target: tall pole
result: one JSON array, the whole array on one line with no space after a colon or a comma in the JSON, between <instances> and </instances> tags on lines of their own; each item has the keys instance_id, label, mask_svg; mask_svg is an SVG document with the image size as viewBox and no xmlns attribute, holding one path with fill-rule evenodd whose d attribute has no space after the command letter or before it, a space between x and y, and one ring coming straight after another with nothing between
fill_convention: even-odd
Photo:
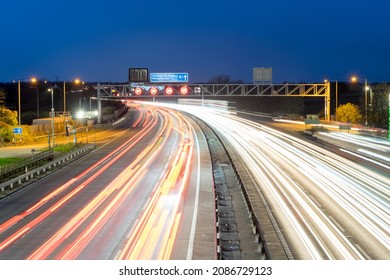
<instances>
[{"instance_id":1,"label":"tall pole","mask_svg":"<svg viewBox=\"0 0 390 280\"><path fill-rule=\"evenodd\" d=\"M370 118L372 122L373 114L373 92L371 88L369 90L369 97L370 99L369 104Z\"/></svg>"},{"instance_id":2,"label":"tall pole","mask_svg":"<svg viewBox=\"0 0 390 280\"><path fill-rule=\"evenodd\" d=\"M336 83L336 110L338 106L338 81L334 82Z\"/></svg>"},{"instance_id":3,"label":"tall pole","mask_svg":"<svg viewBox=\"0 0 390 280\"><path fill-rule=\"evenodd\" d=\"M389 97L388 110L388 139L390 142L390 95L389 93Z\"/></svg>"},{"instance_id":4,"label":"tall pole","mask_svg":"<svg viewBox=\"0 0 390 280\"><path fill-rule=\"evenodd\" d=\"M100 83L98 83L97 86L97 98L98 120L98 124L102 123L101 122L101 94Z\"/></svg>"},{"instance_id":5,"label":"tall pole","mask_svg":"<svg viewBox=\"0 0 390 280\"><path fill-rule=\"evenodd\" d=\"M36 90L37 102L36 100L37 106L37 117L39 120L39 88L37 87L29 87L31 88L35 88Z\"/></svg>"},{"instance_id":6,"label":"tall pole","mask_svg":"<svg viewBox=\"0 0 390 280\"><path fill-rule=\"evenodd\" d=\"M368 124L368 106L367 102L368 102L367 94L368 90L367 79L365 79L365 126L369 125Z\"/></svg>"},{"instance_id":7,"label":"tall pole","mask_svg":"<svg viewBox=\"0 0 390 280\"><path fill-rule=\"evenodd\" d=\"M64 105L64 111L63 113L65 117L66 107L66 84L64 79L63 84L63 91Z\"/></svg>"},{"instance_id":8,"label":"tall pole","mask_svg":"<svg viewBox=\"0 0 390 280\"><path fill-rule=\"evenodd\" d=\"M337 79L335 83L336 89L336 96L335 111L335 116L337 122L337 114L336 114L338 106L338 83Z\"/></svg>"},{"instance_id":9,"label":"tall pole","mask_svg":"<svg viewBox=\"0 0 390 280\"><path fill-rule=\"evenodd\" d=\"M39 119L40 118L39 111L40 110L39 107L39 91L38 87L36 87L37 93L37 118Z\"/></svg>"},{"instance_id":10,"label":"tall pole","mask_svg":"<svg viewBox=\"0 0 390 280\"><path fill-rule=\"evenodd\" d=\"M52 107L51 111L52 115L51 118L52 116L52 141L53 145L52 143L53 149L55 145L55 139L54 134L55 136L54 129L54 107L53 92L53 90L55 89L51 88L51 95Z\"/></svg>"},{"instance_id":11,"label":"tall pole","mask_svg":"<svg viewBox=\"0 0 390 280\"><path fill-rule=\"evenodd\" d=\"M20 127L21 123L21 100L20 85L20 80L18 80L18 124Z\"/></svg>"}]
</instances>

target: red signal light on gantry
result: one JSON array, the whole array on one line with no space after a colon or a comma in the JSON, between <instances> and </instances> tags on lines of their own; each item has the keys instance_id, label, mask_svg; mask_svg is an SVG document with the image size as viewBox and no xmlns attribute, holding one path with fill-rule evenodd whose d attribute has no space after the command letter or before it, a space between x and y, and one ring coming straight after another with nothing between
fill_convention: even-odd
<instances>
[{"instance_id":1,"label":"red signal light on gantry","mask_svg":"<svg viewBox=\"0 0 390 280\"><path fill-rule=\"evenodd\" d=\"M180 93L183 95L187 95L189 91L188 87L187 86L184 86L180 87Z\"/></svg>"},{"instance_id":2,"label":"red signal light on gantry","mask_svg":"<svg viewBox=\"0 0 390 280\"><path fill-rule=\"evenodd\" d=\"M136 89L135 87L134 93L137 95L141 95L142 93L142 88L138 87Z\"/></svg>"},{"instance_id":3,"label":"red signal light on gantry","mask_svg":"<svg viewBox=\"0 0 390 280\"><path fill-rule=\"evenodd\" d=\"M151 95L157 95L158 91L159 90L155 87L151 87L149 91Z\"/></svg>"},{"instance_id":4,"label":"red signal light on gantry","mask_svg":"<svg viewBox=\"0 0 390 280\"><path fill-rule=\"evenodd\" d=\"M165 94L170 95L172 95L174 92L173 88L171 86L167 86L166 88L165 86Z\"/></svg>"}]
</instances>

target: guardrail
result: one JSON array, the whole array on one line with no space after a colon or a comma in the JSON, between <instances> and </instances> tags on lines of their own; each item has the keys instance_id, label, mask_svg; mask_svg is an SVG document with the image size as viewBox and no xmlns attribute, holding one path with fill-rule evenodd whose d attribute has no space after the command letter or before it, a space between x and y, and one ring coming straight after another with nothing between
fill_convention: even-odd
<instances>
[{"instance_id":1,"label":"guardrail","mask_svg":"<svg viewBox=\"0 0 390 280\"><path fill-rule=\"evenodd\" d=\"M25 171L23 174L15 178L6 181L0 184L0 192L4 192L5 190L14 188L16 185L21 184L26 181L33 179L36 175L40 175L43 171L43 173L59 164L64 163L69 160L72 159L80 154L90 150L95 147L94 143L81 148L43 166L34 170L28 172L28 169L32 166L26 165L26 161L22 161L18 167L20 172ZM113 122L102 124L97 124L89 128L91 129L107 129L115 127L119 125L126 120L126 117L123 117ZM0 183L3 178L11 174L7 172L17 167L8 167L0 169ZM80 129L85 129L89 127L81 127ZM51 154L51 159L53 159L53 154ZM49 152L46 156L50 157ZM37 154L33 156L35 156L37 160ZM50 149L51 153L54 152Z\"/></svg>"},{"instance_id":2,"label":"guardrail","mask_svg":"<svg viewBox=\"0 0 390 280\"><path fill-rule=\"evenodd\" d=\"M0 166L0 182L12 175L17 174L21 172L25 172L26 171L32 167L37 166L40 162L48 160L52 160L54 154L52 149L49 150L35 153L34 152L36 151L32 150L33 155L30 157L14 163L10 163L6 165Z\"/></svg>"},{"instance_id":3,"label":"guardrail","mask_svg":"<svg viewBox=\"0 0 390 280\"><path fill-rule=\"evenodd\" d=\"M114 128L119 125L124 121L126 120L126 117L122 117L112 122L111 122L96 124L89 126L81 126L74 128L76 129L76 133L82 133L87 131L103 129L109 129ZM66 136L66 132L58 132L58 130L55 134L55 137L62 136ZM36 135L35 139L43 139L48 138L48 135L46 133L45 135L37 136Z\"/></svg>"},{"instance_id":4,"label":"guardrail","mask_svg":"<svg viewBox=\"0 0 390 280\"><path fill-rule=\"evenodd\" d=\"M5 191L10 190L27 182L42 174L55 168L58 166L64 165L68 162L73 160L90 151L95 148L95 144L89 144L78 149L59 158L31 171L24 173L24 174L0 184L0 193Z\"/></svg>"}]
</instances>

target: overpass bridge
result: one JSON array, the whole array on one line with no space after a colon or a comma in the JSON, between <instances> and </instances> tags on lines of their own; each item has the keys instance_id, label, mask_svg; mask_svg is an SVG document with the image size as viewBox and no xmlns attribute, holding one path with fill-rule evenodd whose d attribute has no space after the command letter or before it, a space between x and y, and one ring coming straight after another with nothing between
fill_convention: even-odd
<instances>
[{"instance_id":1,"label":"overpass bridge","mask_svg":"<svg viewBox=\"0 0 390 280\"><path fill-rule=\"evenodd\" d=\"M101 98L118 99L138 98L173 97L189 97L193 98L216 97L235 97L239 96L246 97L250 96L263 97L315 97L324 98L325 119L330 121L330 83L326 82L322 84L291 84L287 83L281 84L190 84L144 83L114 84L98 84L97 88L98 110L99 114L98 121L100 124L101 108Z\"/></svg>"}]
</instances>

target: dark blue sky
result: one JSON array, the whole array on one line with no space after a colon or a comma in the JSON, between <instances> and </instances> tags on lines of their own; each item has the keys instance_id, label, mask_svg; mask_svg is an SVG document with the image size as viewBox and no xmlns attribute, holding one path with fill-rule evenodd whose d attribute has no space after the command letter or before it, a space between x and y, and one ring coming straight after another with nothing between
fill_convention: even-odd
<instances>
[{"instance_id":1,"label":"dark blue sky","mask_svg":"<svg viewBox=\"0 0 390 280\"><path fill-rule=\"evenodd\" d=\"M253 67L273 67L273 82L318 82L326 79L343 81L355 74L372 82L390 81L390 5L388 0L355 1L331 0L325 1L303 0L290 1L270 0L231 1L209 0L185 1L113 0L109 1L57 0L14 0L1 2L0 31L0 82L27 79L32 76L52 80L70 80L79 76L83 81L118 82L127 82L129 67L148 67L150 72L189 72L190 82L205 82L215 75L228 74L232 79L252 82Z\"/></svg>"}]
</instances>

